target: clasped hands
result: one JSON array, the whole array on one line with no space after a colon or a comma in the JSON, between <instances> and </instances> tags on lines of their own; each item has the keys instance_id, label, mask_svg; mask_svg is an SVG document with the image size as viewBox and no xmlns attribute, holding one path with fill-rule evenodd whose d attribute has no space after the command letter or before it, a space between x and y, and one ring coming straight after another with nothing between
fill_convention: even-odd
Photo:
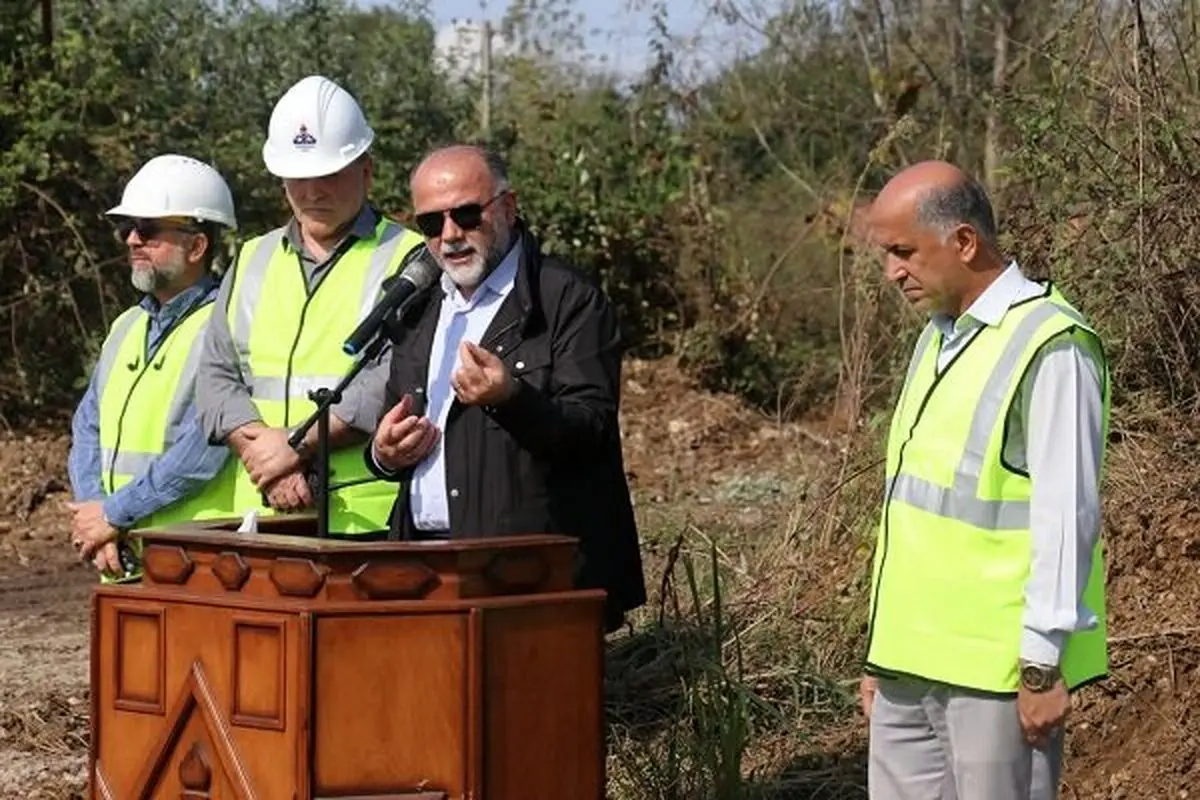
<instances>
[{"instance_id":1,"label":"clasped hands","mask_svg":"<svg viewBox=\"0 0 1200 800\"><path fill-rule=\"evenodd\" d=\"M94 500L82 502L67 502L67 507L73 514L71 529L71 542L77 550L81 561L91 560L98 571L116 574L121 572L117 543L119 531L107 521L104 514L102 501Z\"/></svg>"},{"instance_id":2,"label":"clasped hands","mask_svg":"<svg viewBox=\"0 0 1200 800\"><path fill-rule=\"evenodd\" d=\"M286 430L253 423L240 428L231 435L230 442L254 483L266 496L271 507L281 511L294 511L306 508L314 503L305 473L305 461L289 442L289 435Z\"/></svg>"},{"instance_id":3,"label":"clasped hands","mask_svg":"<svg viewBox=\"0 0 1200 800\"><path fill-rule=\"evenodd\" d=\"M384 414L377 428L373 444L375 458L380 467L393 472L411 467L418 463L432 451L441 433L429 417L415 415L412 395L406 394ZM516 381L500 358L472 342L464 341L459 346L460 366L450 377L450 386L459 402L469 406L492 406L501 404L513 396L517 389Z\"/></svg>"}]
</instances>

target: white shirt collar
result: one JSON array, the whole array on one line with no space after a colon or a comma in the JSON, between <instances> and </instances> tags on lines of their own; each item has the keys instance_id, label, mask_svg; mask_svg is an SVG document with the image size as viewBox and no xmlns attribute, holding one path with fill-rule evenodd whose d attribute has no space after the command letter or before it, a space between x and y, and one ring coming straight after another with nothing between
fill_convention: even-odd
<instances>
[{"instance_id":1,"label":"white shirt collar","mask_svg":"<svg viewBox=\"0 0 1200 800\"><path fill-rule=\"evenodd\" d=\"M1000 324L1013 304L1027 295L1032 282L1023 275L1015 261L1010 261L1007 267L975 300L963 314L961 318L970 318L988 326L995 326ZM958 321L946 314L936 313L931 316L932 321L946 336L957 327Z\"/></svg>"}]
</instances>

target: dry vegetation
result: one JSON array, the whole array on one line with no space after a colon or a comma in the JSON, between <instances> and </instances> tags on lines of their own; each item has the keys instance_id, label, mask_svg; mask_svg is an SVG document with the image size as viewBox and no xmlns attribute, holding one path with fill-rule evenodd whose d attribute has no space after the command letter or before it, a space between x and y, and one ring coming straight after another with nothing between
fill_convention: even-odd
<instances>
[{"instance_id":1,"label":"dry vegetation","mask_svg":"<svg viewBox=\"0 0 1200 800\"><path fill-rule=\"evenodd\" d=\"M862 645L866 575L880 486L880 443L894 387L919 321L879 279L877 263L855 248L853 212L895 168L925 157L947 157L984 176L994 192L1008 249L1033 276L1052 276L1100 328L1114 366L1114 412L1105 490L1112 648L1111 680L1082 694L1071 722L1064 798L1186 798L1199 777L1200 467L1196 466L1200 380L1198 164L1200 3L1192 0L858 0L846 3L715 1L714 30L751 35L757 51L700 81L688 78L687 48L656 31L654 66L632 87L581 74L554 53L498 60L491 137L509 156L528 216L550 243L602 277L621 306L632 346L623 393L626 451L647 557L652 603L610 644L611 795L617 800L864 798L864 729L853 703ZM357 89L382 135L376 194L387 208L404 208L403 166L431 140L476 133L473 83L450 88L427 67L433 33L400 10L362 14L335 2L225 3L30 1L0 4L0 88L0 166L0 276L0 323L9 334L0 354L0 422L13 428L0 453L0 797L63 797L83 786L88 575L65 554L63 418L106 321L131 297L100 210L111 205L123 177L152 150L175 149L214 159L235 185L245 229L257 232L279 220L279 193L261 172L257 136L277 89L310 70L293 44L341 30L352 45L322 49L323 69ZM570 39L559 2L517 3L510 23L562 48ZM38 10L55 9L50 49ZM373 68L386 56L398 64L395 76Z\"/></svg>"}]
</instances>

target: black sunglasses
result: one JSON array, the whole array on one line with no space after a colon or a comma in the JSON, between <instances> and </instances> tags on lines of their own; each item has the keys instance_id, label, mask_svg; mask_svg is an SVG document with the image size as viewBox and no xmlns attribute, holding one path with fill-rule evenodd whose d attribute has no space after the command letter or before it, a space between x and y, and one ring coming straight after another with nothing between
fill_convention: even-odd
<instances>
[{"instance_id":1,"label":"black sunglasses","mask_svg":"<svg viewBox=\"0 0 1200 800\"><path fill-rule=\"evenodd\" d=\"M445 216L449 216L459 228L465 231L475 230L481 225L484 210L498 199L509 192L501 191L484 203L471 203L462 205L449 209L425 212L414 216L417 227L426 238L436 238L440 236L444 227Z\"/></svg>"},{"instance_id":2,"label":"black sunglasses","mask_svg":"<svg viewBox=\"0 0 1200 800\"><path fill-rule=\"evenodd\" d=\"M121 241L125 241L132 232L136 231L143 242L158 238L163 233L169 231L177 231L192 234L200 232L196 227L178 224L158 219L122 218L115 225L117 235Z\"/></svg>"}]
</instances>

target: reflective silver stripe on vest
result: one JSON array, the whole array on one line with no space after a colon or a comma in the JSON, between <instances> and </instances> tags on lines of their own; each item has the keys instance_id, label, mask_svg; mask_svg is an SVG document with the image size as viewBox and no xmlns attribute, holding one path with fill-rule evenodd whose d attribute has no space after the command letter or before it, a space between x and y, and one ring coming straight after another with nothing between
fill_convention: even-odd
<instances>
[{"instance_id":1,"label":"reflective silver stripe on vest","mask_svg":"<svg viewBox=\"0 0 1200 800\"><path fill-rule=\"evenodd\" d=\"M95 382L98 400L107 383L118 354L130 329L147 314L140 307L132 313L127 313L117 320L97 363Z\"/></svg>"},{"instance_id":2,"label":"reflective silver stripe on vest","mask_svg":"<svg viewBox=\"0 0 1200 800\"><path fill-rule=\"evenodd\" d=\"M915 379L920 366L924 359L926 351L934 338L937 330L935 325L931 321L925 327L914 349L914 354L911 360L907 371L904 388L908 388Z\"/></svg>"},{"instance_id":3,"label":"reflective silver stripe on vest","mask_svg":"<svg viewBox=\"0 0 1200 800\"><path fill-rule=\"evenodd\" d=\"M257 302L261 299L262 291L269 265L284 236L284 228L278 228L264 235L248 261L241 268L241 275L237 277L239 284L235 300L236 304L230 324L230 332L241 362L245 374L249 375L250 339Z\"/></svg>"},{"instance_id":4,"label":"reflective silver stripe on vest","mask_svg":"<svg viewBox=\"0 0 1200 800\"><path fill-rule=\"evenodd\" d=\"M288 399L288 382L285 378L274 376L252 376L250 385L253 398L270 401L283 402ZM304 376L292 375L290 379L291 399L308 399L308 391L322 388L333 389L341 380L343 376Z\"/></svg>"},{"instance_id":5,"label":"reflective silver stripe on vest","mask_svg":"<svg viewBox=\"0 0 1200 800\"><path fill-rule=\"evenodd\" d=\"M181 419L187 405L193 401L196 378L199 363L204 347L205 331L202 327L193 339L169 409L168 425L173 425Z\"/></svg>"},{"instance_id":6,"label":"reflective silver stripe on vest","mask_svg":"<svg viewBox=\"0 0 1200 800\"><path fill-rule=\"evenodd\" d=\"M987 530L1008 530L1028 528L1031 514L1028 501L985 500L979 497L979 486L983 465L983 458L993 431L1005 409L1003 403L1025 351L1040 327L1058 314L1063 314L1081 324L1084 320L1075 312L1049 301L1030 312L1021 322L1007 344L988 379L974 412L963 455L956 471L953 486L948 488L902 472L893 481L890 501L902 503L939 516L956 520Z\"/></svg>"},{"instance_id":7,"label":"reflective silver stripe on vest","mask_svg":"<svg viewBox=\"0 0 1200 800\"><path fill-rule=\"evenodd\" d=\"M388 267L395 255L401 243L405 229L397 224L386 224L372 253L365 280L357 321L363 320L370 312L380 297L380 286L386 276Z\"/></svg>"},{"instance_id":8,"label":"reflective silver stripe on vest","mask_svg":"<svg viewBox=\"0 0 1200 800\"><path fill-rule=\"evenodd\" d=\"M117 475L127 475L134 476L142 474L161 453L120 450L115 455L115 461L113 451L109 448L102 448L102 463L106 465L106 472L110 470Z\"/></svg>"}]
</instances>

